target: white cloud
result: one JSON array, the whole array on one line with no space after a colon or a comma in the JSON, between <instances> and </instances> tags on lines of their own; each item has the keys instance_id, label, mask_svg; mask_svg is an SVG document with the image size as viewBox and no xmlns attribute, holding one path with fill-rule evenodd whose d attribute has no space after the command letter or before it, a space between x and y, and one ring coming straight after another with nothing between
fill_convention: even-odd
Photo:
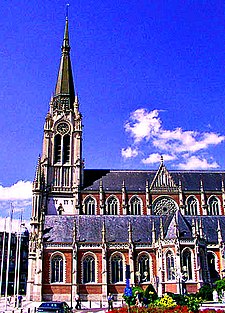
<instances>
[{"instance_id":1,"label":"white cloud","mask_svg":"<svg viewBox=\"0 0 225 313\"><path fill-rule=\"evenodd\" d=\"M201 133L194 131L184 131L180 128L178 128L173 131L167 130L161 130L153 140L153 145L158 148L166 149L175 153L189 152L193 153L202 150L207 149L211 145L217 145L224 141L225 137L215 133Z\"/></svg>"},{"instance_id":2,"label":"white cloud","mask_svg":"<svg viewBox=\"0 0 225 313\"><path fill-rule=\"evenodd\" d=\"M210 163L204 158L197 157L195 156L190 156L184 163L180 163L178 164L178 168L186 170L195 169L215 169L219 167L219 165L215 161Z\"/></svg>"},{"instance_id":3,"label":"white cloud","mask_svg":"<svg viewBox=\"0 0 225 313\"><path fill-rule=\"evenodd\" d=\"M124 158L128 158L135 157L138 155L138 151L137 149L133 149L130 147L126 148L128 149L122 149L122 155Z\"/></svg>"},{"instance_id":4,"label":"white cloud","mask_svg":"<svg viewBox=\"0 0 225 313\"><path fill-rule=\"evenodd\" d=\"M158 118L159 112L158 110L154 110L150 112L149 113L146 109L142 108L135 111L130 115L130 121L125 124L125 130L130 133L136 143L140 142L141 140L145 139L149 140L151 136L159 132L159 131L161 127L161 120Z\"/></svg>"},{"instance_id":5,"label":"white cloud","mask_svg":"<svg viewBox=\"0 0 225 313\"><path fill-rule=\"evenodd\" d=\"M150 164L159 163L161 159L161 156L163 156L163 160L166 161L170 161L176 159L176 156L172 155L164 154L166 155L161 155L158 153L152 153L154 154L150 154L148 158L142 160L142 163L146 164Z\"/></svg>"},{"instance_id":6,"label":"white cloud","mask_svg":"<svg viewBox=\"0 0 225 313\"><path fill-rule=\"evenodd\" d=\"M9 232L10 228L10 222L11 224L11 230L13 233L23 231L24 231L26 227L29 231L30 229L30 225L28 220L22 220L23 227L22 225L20 228L21 222L21 220L19 219L12 219L12 221L11 222L9 217L5 218L0 217L0 231L4 231Z\"/></svg>"},{"instance_id":7,"label":"white cloud","mask_svg":"<svg viewBox=\"0 0 225 313\"><path fill-rule=\"evenodd\" d=\"M28 181L21 181L23 180L19 181L13 185L9 187L6 187L0 186L0 200L20 200L31 199L32 193L32 182Z\"/></svg>"},{"instance_id":8,"label":"white cloud","mask_svg":"<svg viewBox=\"0 0 225 313\"><path fill-rule=\"evenodd\" d=\"M23 218L28 220L29 219L31 215L31 211L32 201L31 202L32 194L32 183L29 181L18 181L18 182L11 186L7 187L0 186L0 216L3 217L7 217L9 216L12 209L13 209L13 220L19 220L22 213Z\"/></svg>"},{"instance_id":9,"label":"white cloud","mask_svg":"<svg viewBox=\"0 0 225 313\"><path fill-rule=\"evenodd\" d=\"M160 111L156 109L152 111L142 108L130 113L130 119L125 124L125 131L129 134L133 141L132 146L132 150L130 147L122 149L122 156L125 158L130 158L135 157L138 155L146 155L146 157L142 159L142 163L147 164L152 164L160 162L160 155L164 154L164 161L171 161L180 159L179 167L188 169L192 168L205 169L217 168L219 165L208 157L208 161L205 151L211 147L219 145L225 140L225 136L212 132L201 132L193 130L184 130L180 127L170 130L164 129L162 121L159 116ZM186 162L185 158L187 154L189 159ZM138 150L138 154L134 152Z\"/></svg>"}]
</instances>

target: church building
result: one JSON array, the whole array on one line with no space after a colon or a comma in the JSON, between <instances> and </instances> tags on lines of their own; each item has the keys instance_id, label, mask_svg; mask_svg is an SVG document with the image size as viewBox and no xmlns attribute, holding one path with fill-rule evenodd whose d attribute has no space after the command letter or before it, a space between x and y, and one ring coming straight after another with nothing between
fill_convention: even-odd
<instances>
[{"instance_id":1,"label":"church building","mask_svg":"<svg viewBox=\"0 0 225 313\"><path fill-rule=\"evenodd\" d=\"M27 299L35 301L50 300L71 301L78 292L83 300L105 300L109 292L117 299L121 299L126 285L126 268L130 268L130 285L140 285L143 289L152 283L159 296L166 292L181 293L185 292L196 293L203 284L211 284L223 275L224 267L225 213L225 171L168 171L162 159L157 170L138 170L84 169L82 150L82 116L79 106L79 100L75 91L72 72L68 26L68 19L66 19L61 58L55 91L49 105L49 111L46 116L43 131L43 146L42 153L38 160L33 186L33 192L27 294Z\"/></svg>"}]
</instances>

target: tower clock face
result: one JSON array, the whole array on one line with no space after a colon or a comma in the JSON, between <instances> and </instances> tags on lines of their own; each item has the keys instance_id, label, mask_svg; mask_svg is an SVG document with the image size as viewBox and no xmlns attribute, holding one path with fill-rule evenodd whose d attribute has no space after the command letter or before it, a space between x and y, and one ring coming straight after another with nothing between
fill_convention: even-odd
<instances>
[{"instance_id":1,"label":"tower clock face","mask_svg":"<svg viewBox=\"0 0 225 313\"><path fill-rule=\"evenodd\" d=\"M57 125L57 131L61 134L63 135L69 132L69 128L70 129L68 124L64 122L63 122Z\"/></svg>"}]
</instances>

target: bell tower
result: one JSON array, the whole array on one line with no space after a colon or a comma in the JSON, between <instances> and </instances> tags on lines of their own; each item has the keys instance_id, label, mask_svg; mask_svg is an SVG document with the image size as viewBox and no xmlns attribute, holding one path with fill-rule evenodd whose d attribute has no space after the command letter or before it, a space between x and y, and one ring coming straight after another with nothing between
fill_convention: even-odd
<instances>
[{"instance_id":1,"label":"bell tower","mask_svg":"<svg viewBox=\"0 0 225 313\"><path fill-rule=\"evenodd\" d=\"M66 18L65 29L62 47L62 52L57 80L54 94L50 102L50 108L45 120L44 131L43 148L41 160L46 187L46 214L74 214L78 213L79 191L82 181L82 117L79 108L79 102L78 97L75 93L70 56L70 50L68 26L68 18Z\"/></svg>"},{"instance_id":2,"label":"bell tower","mask_svg":"<svg viewBox=\"0 0 225 313\"><path fill-rule=\"evenodd\" d=\"M45 119L44 130L42 154L38 159L37 167L32 190L32 210L30 239L29 250L29 266L27 286L27 298L31 300L41 301L42 297L43 262L43 227L46 215L74 215L79 214L79 194L83 176L82 147L82 116L79 110L79 102L78 97L75 92L72 71L70 56L70 50L68 26L68 16L66 19L63 43L61 48L62 52L56 85L54 94L51 99L48 112Z\"/></svg>"}]
</instances>

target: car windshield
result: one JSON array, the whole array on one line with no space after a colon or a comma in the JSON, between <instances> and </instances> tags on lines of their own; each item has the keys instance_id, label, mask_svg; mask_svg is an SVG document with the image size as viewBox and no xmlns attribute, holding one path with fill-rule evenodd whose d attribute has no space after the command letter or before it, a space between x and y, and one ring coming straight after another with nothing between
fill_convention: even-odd
<instances>
[{"instance_id":1,"label":"car windshield","mask_svg":"<svg viewBox=\"0 0 225 313\"><path fill-rule=\"evenodd\" d=\"M40 308L62 308L63 304L62 306L62 303L42 303L40 306Z\"/></svg>"}]
</instances>

